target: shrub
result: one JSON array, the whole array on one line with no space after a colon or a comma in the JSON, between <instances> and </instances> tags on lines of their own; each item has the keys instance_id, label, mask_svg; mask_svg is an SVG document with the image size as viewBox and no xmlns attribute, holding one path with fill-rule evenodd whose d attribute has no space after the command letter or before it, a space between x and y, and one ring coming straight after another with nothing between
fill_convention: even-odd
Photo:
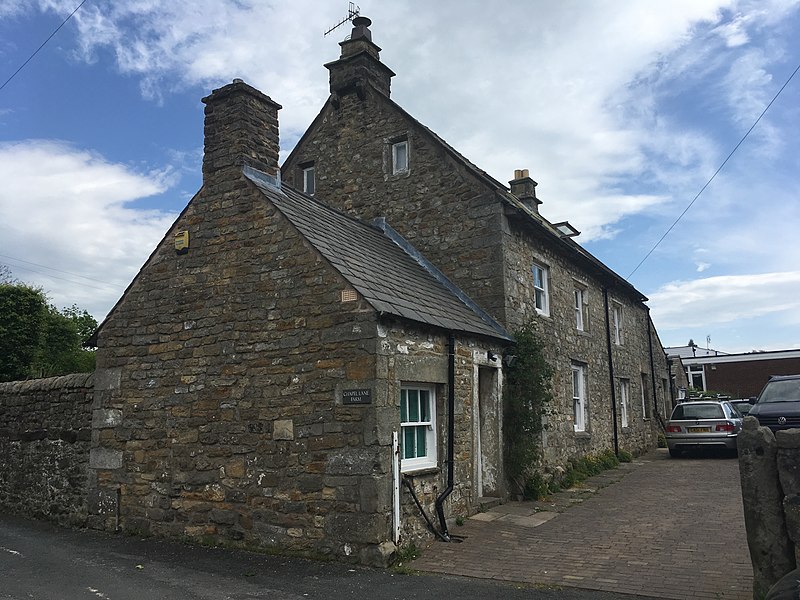
<instances>
[{"instance_id":1,"label":"shrub","mask_svg":"<svg viewBox=\"0 0 800 600\"><path fill-rule=\"evenodd\" d=\"M612 450L607 450L598 455L589 455L575 459L570 460L569 465L563 475L556 482L556 477L549 485L550 492L554 493L562 488L569 488L583 481L589 477L596 475L604 471L618 467L621 459L618 459Z\"/></svg>"},{"instance_id":2,"label":"shrub","mask_svg":"<svg viewBox=\"0 0 800 600\"><path fill-rule=\"evenodd\" d=\"M538 452L544 407L552 398L550 384L552 369L544 358L542 346L536 335L531 321L514 334L516 344L513 351L514 359L508 366L505 390L504 435L506 442L506 463L509 482L525 497L539 493L543 487L543 482L536 479L535 467L539 457ZM528 479L533 479L529 486Z\"/></svg>"}]
</instances>

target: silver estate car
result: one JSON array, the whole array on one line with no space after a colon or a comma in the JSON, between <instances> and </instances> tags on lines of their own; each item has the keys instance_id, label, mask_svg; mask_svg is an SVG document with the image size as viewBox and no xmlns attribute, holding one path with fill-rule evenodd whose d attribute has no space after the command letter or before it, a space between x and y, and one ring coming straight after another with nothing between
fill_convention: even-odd
<instances>
[{"instance_id":1,"label":"silver estate car","mask_svg":"<svg viewBox=\"0 0 800 600\"><path fill-rule=\"evenodd\" d=\"M702 400L684 402L675 407L666 428L666 440L670 455L677 458L683 450L697 449L701 447L715 447L733 452L737 450L737 437L742 425L743 417L728 401Z\"/></svg>"}]
</instances>

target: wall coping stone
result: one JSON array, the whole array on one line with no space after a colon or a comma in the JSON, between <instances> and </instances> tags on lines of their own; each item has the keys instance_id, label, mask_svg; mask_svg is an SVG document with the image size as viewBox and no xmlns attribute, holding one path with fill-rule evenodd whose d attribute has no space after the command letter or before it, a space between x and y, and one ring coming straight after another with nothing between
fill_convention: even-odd
<instances>
[{"instance_id":1,"label":"wall coping stone","mask_svg":"<svg viewBox=\"0 0 800 600\"><path fill-rule=\"evenodd\" d=\"M93 386L94 373L79 373L53 377L0 383L0 394L17 394L35 391L49 391L59 389L85 388Z\"/></svg>"}]
</instances>

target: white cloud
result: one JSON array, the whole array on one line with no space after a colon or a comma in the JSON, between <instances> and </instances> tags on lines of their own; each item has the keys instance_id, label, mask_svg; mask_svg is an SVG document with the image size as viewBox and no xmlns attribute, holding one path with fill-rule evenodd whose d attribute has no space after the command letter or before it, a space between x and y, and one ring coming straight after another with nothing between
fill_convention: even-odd
<instances>
[{"instance_id":1,"label":"white cloud","mask_svg":"<svg viewBox=\"0 0 800 600\"><path fill-rule=\"evenodd\" d=\"M665 193L621 192L620 182L638 178L657 186L695 185L721 152L706 134L693 128L679 128L669 117L657 115L659 99L679 78L696 77L698 70L728 68L722 49L734 50L750 41L750 33L793 7L791 2L775 0L768 6L748 0L674 0L667 4L621 3L611 0L586 3L505 2L487 11L485 3L443 0L418 11L411 3L362 4L362 13L373 18L373 39L384 48L383 60L400 75L394 81L394 98L501 182L510 179L515 168L529 168L544 199L543 214L556 220L570 218L583 233L582 242L613 236L621 219L669 202ZM348 33L348 23L326 38L320 34L343 16L341 7L312 0L302 0L288 4L194 0L115 2L99 0L84 6L76 15L82 59L90 61L110 49L122 74L139 76L144 96L154 99L192 85L207 90L241 76L285 106L280 115L284 144L295 140L317 113L327 94L327 75L321 64L338 57L337 41ZM726 82L730 108L748 115L761 99L770 76L755 50L735 61ZM67 0L40 0L40 6L64 12Z\"/></svg>"},{"instance_id":2,"label":"white cloud","mask_svg":"<svg viewBox=\"0 0 800 600\"><path fill-rule=\"evenodd\" d=\"M162 172L138 173L123 165L110 163L98 155L53 140L27 140L0 144L0 218L0 237L3 241L0 262L10 265L17 278L52 291L52 300L59 307L76 303L101 319L119 297L176 216L155 210L138 210L130 205L135 200L163 192L169 184L169 177Z\"/></svg>"},{"instance_id":3,"label":"white cloud","mask_svg":"<svg viewBox=\"0 0 800 600\"><path fill-rule=\"evenodd\" d=\"M487 9L486 2L445 0L420 7L410 2L379 3L362 0L362 13L373 19L372 31L386 65L398 73L392 84L392 98L502 183L512 178L514 168L527 168L538 182L543 214L554 221L568 220L582 232L581 243L614 239L621 254L644 254L701 188L780 85L792 38L783 29L800 0L673 0L667 3L621 2L614 0L547 2L504 2ZM325 63L339 57L338 41L350 32L347 24L325 39L321 33L344 16L343 5L312 0L283 3L208 0L132 1L92 0L73 19L79 45L74 57L89 62L112 56L118 72L138 78L145 97L157 100L188 89L197 96L240 76L285 106L280 113L283 154L314 118L329 92ZM697 274L789 272L800 259L793 237L800 220L796 178L781 178L769 165L787 157L792 130L772 111L657 252L668 258L683 278ZM713 319L739 319L773 310L784 311L785 297L768 295L771 283L762 285L764 311L749 313L725 290L742 288L743 282L709 278L659 287L665 276L659 273L655 302L668 295L681 307L699 290L714 309L704 310L700 298L691 310ZM65 15L74 7L68 0L39 0L39 8ZM661 301L661 314L684 318L688 311L674 313ZM123 170L130 175L157 182L158 178Z\"/></svg>"},{"instance_id":4,"label":"white cloud","mask_svg":"<svg viewBox=\"0 0 800 600\"><path fill-rule=\"evenodd\" d=\"M748 20L740 15L729 22L723 24L713 29L712 32L720 36L725 42L726 46L731 47L735 47L743 45L749 42L750 38L746 29L746 21Z\"/></svg>"},{"instance_id":5,"label":"white cloud","mask_svg":"<svg viewBox=\"0 0 800 600\"><path fill-rule=\"evenodd\" d=\"M654 320L659 329L664 331L693 327L701 328L726 323L744 321L778 313L797 314L800 309L800 270L786 272L719 276L689 281L676 281L665 285L650 295L649 303Z\"/></svg>"}]
</instances>

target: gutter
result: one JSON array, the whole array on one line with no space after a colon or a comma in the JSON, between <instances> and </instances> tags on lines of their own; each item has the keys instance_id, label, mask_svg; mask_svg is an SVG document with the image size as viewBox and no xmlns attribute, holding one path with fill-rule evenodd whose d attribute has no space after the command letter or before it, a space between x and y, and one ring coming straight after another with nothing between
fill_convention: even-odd
<instances>
[{"instance_id":1,"label":"gutter","mask_svg":"<svg viewBox=\"0 0 800 600\"><path fill-rule=\"evenodd\" d=\"M657 397L657 391L655 374L651 326L652 322L650 316L650 310L647 306L647 318L646 323L648 338L649 355L651 374L651 379L653 399L653 407L654 415L657 419L663 431L665 431L666 427L662 416L658 410Z\"/></svg>"}]
</instances>

